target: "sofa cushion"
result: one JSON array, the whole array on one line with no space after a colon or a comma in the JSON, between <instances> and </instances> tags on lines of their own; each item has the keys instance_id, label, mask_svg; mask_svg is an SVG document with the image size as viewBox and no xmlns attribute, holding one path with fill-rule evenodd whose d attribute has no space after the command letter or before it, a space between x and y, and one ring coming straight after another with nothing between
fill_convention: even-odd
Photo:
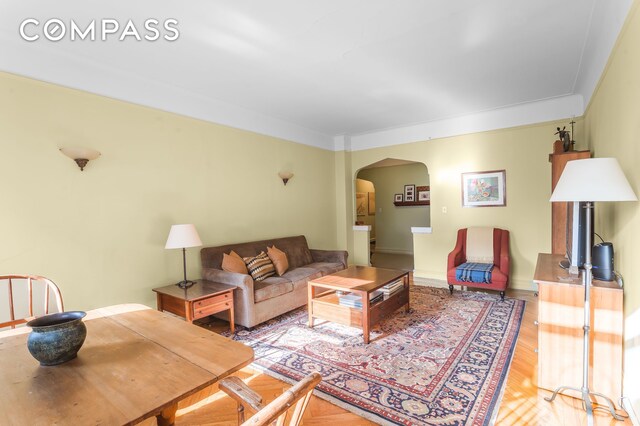
<instances>
[{"instance_id":1,"label":"sofa cushion","mask_svg":"<svg viewBox=\"0 0 640 426\"><path fill-rule=\"evenodd\" d=\"M244 274L248 274L248 270L244 261L238 254L233 251L228 255L223 253L222 270L229 272L234 272Z\"/></svg>"},{"instance_id":2,"label":"sofa cushion","mask_svg":"<svg viewBox=\"0 0 640 426\"><path fill-rule=\"evenodd\" d=\"M277 275L281 276L288 270L289 266L287 256L284 252L279 250L275 245L267 248L267 254L270 259L274 265Z\"/></svg>"},{"instance_id":3,"label":"sofa cushion","mask_svg":"<svg viewBox=\"0 0 640 426\"><path fill-rule=\"evenodd\" d=\"M344 265L342 263L320 262L316 262L308 265L307 264L307 268L312 268L321 272L322 276L331 274L339 271L344 269Z\"/></svg>"},{"instance_id":4,"label":"sofa cushion","mask_svg":"<svg viewBox=\"0 0 640 426\"><path fill-rule=\"evenodd\" d=\"M282 277L272 276L260 281L255 282L254 287L254 299L255 303L270 299L293 291L293 285L291 281Z\"/></svg>"},{"instance_id":5,"label":"sofa cushion","mask_svg":"<svg viewBox=\"0 0 640 426\"><path fill-rule=\"evenodd\" d=\"M286 272L282 277L290 280L293 284L293 288L297 289L301 286L306 286L308 281L314 279L318 278L322 276L321 272L319 270L307 267L300 267Z\"/></svg>"},{"instance_id":6,"label":"sofa cushion","mask_svg":"<svg viewBox=\"0 0 640 426\"><path fill-rule=\"evenodd\" d=\"M255 281L262 281L267 278L271 276L275 275L275 268L273 264L267 255L263 250L262 252L256 256L252 257L244 257L243 259L246 264L249 273Z\"/></svg>"}]
</instances>

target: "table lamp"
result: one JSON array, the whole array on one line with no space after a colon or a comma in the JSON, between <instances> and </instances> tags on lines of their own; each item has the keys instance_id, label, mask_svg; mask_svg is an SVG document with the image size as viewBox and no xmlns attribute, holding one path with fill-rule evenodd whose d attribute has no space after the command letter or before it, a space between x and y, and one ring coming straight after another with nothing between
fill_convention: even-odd
<instances>
[{"instance_id":1,"label":"table lamp","mask_svg":"<svg viewBox=\"0 0 640 426\"><path fill-rule=\"evenodd\" d=\"M176 225L172 225L165 247L165 249L172 249L181 248L183 252L183 263L184 279L176 284L178 286L184 289L188 288L195 284L195 281L191 281L187 280L186 269L186 248L202 246L201 240L193 224L180 224Z\"/></svg>"},{"instance_id":2,"label":"table lamp","mask_svg":"<svg viewBox=\"0 0 640 426\"><path fill-rule=\"evenodd\" d=\"M630 201L637 201L637 198L615 158L594 158L568 161L550 199L551 202L585 202L585 208L593 209L593 202ZM587 425L593 425L593 407L591 396L601 397L607 404L610 414L617 420L625 420L615 412L615 406L609 397L589 389L589 343L590 321L590 289L592 282L591 248L592 244L590 232L586 232L585 257L583 281L585 286L584 297L583 372L582 387L566 386L561 386L555 389L551 397L545 399L551 403L560 392L571 390L580 393L584 408L587 413ZM591 228L591 214L586 214L586 230Z\"/></svg>"}]
</instances>

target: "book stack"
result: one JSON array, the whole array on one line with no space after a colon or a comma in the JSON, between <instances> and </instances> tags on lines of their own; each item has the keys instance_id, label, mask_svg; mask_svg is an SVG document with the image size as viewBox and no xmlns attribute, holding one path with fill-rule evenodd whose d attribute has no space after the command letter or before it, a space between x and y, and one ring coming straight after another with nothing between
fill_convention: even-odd
<instances>
[{"instance_id":1,"label":"book stack","mask_svg":"<svg viewBox=\"0 0 640 426\"><path fill-rule=\"evenodd\" d=\"M389 297L397 292L402 290L404 286L404 283L402 279L395 281L386 285L381 288L385 300L389 298Z\"/></svg>"},{"instance_id":2,"label":"book stack","mask_svg":"<svg viewBox=\"0 0 640 426\"><path fill-rule=\"evenodd\" d=\"M349 293L339 297L339 305L360 309L362 309L362 300L360 294ZM384 295L381 290L377 290L369 294L371 304L375 303L383 299Z\"/></svg>"}]
</instances>

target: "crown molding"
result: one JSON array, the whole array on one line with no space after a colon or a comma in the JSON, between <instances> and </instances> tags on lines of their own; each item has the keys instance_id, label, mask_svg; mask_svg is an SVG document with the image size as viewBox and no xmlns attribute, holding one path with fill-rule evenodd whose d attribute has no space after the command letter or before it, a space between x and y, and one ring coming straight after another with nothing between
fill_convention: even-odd
<instances>
[{"instance_id":1,"label":"crown molding","mask_svg":"<svg viewBox=\"0 0 640 426\"><path fill-rule=\"evenodd\" d=\"M351 150L356 151L454 136L533 124L581 116L584 111L584 103L581 95L569 95L560 97L531 102L492 110L417 124L350 136Z\"/></svg>"}]
</instances>

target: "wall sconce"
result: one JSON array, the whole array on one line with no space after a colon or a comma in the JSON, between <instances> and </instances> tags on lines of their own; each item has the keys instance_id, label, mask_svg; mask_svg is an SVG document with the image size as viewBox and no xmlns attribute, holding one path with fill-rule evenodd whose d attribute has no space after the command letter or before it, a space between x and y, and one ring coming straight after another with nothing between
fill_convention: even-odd
<instances>
[{"instance_id":1,"label":"wall sconce","mask_svg":"<svg viewBox=\"0 0 640 426\"><path fill-rule=\"evenodd\" d=\"M282 180L284 184L285 186L289 180L293 177L293 173L289 172L279 172L278 175Z\"/></svg>"},{"instance_id":2,"label":"wall sconce","mask_svg":"<svg viewBox=\"0 0 640 426\"><path fill-rule=\"evenodd\" d=\"M88 148L71 147L73 148L60 148L60 152L61 152L66 156L74 160L82 171L89 161L96 159L101 155L98 151Z\"/></svg>"}]
</instances>

